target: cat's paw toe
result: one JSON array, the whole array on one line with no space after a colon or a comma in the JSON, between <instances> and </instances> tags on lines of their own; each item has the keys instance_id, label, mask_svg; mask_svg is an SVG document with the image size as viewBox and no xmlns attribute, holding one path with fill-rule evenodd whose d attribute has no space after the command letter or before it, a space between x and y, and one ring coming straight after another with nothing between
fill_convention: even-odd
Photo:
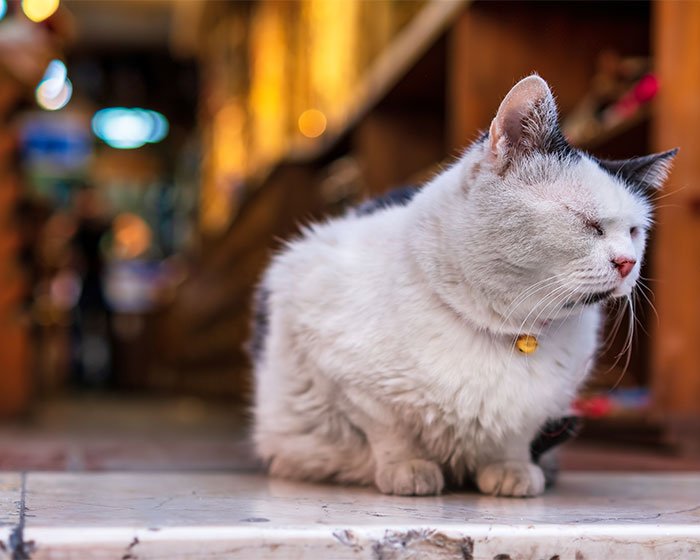
<instances>
[{"instance_id":1,"label":"cat's paw toe","mask_svg":"<svg viewBox=\"0 0 700 560\"><path fill-rule=\"evenodd\" d=\"M545 479L542 469L538 466L531 463L512 461L497 463L493 463L478 469L476 481L480 491L486 494L498 496L525 497L539 496L545 489Z\"/></svg>"},{"instance_id":2,"label":"cat's paw toe","mask_svg":"<svg viewBox=\"0 0 700 560\"><path fill-rule=\"evenodd\" d=\"M440 494L444 487L444 478L440 467L432 461L416 459L397 463L393 463L381 466L377 471L375 481L378 488L382 493L400 495L433 495Z\"/></svg>"}]
</instances>

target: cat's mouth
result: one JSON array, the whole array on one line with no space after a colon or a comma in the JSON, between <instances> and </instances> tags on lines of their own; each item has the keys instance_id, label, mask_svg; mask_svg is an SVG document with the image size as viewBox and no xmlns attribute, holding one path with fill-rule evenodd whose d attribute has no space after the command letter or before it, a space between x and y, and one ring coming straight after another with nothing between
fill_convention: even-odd
<instances>
[{"instance_id":1,"label":"cat's mouth","mask_svg":"<svg viewBox=\"0 0 700 560\"><path fill-rule=\"evenodd\" d=\"M609 290L601 292L595 292L583 295L575 299L568 302L563 307L569 309L579 305L590 305L595 304L608 299L614 296L614 290Z\"/></svg>"}]
</instances>

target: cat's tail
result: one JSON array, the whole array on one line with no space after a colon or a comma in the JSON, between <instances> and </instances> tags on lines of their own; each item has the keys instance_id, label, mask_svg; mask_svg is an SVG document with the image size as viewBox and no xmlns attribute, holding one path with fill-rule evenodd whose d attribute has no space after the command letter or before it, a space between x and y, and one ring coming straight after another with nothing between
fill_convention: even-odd
<instances>
[{"instance_id":1,"label":"cat's tail","mask_svg":"<svg viewBox=\"0 0 700 560\"><path fill-rule=\"evenodd\" d=\"M548 420L531 443L530 448L532 460L541 467L545 476L545 483L547 487L554 485L558 477L559 471L559 461L555 448L578 435L582 426L582 419L576 416L567 416L560 418Z\"/></svg>"}]
</instances>

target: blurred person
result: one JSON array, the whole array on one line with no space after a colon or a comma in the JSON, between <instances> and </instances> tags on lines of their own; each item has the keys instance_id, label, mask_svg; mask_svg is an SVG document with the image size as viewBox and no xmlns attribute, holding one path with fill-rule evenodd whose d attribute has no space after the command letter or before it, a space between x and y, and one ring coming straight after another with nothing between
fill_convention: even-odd
<instances>
[{"instance_id":1,"label":"blurred person","mask_svg":"<svg viewBox=\"0 0 700 560\"><path fill-rule=\"evenodd\" d=\"M77 191L74 196L75 230L72 240L72 245L75 267L81 280L82 287L75 308L72 381L76 386L101 387L111 384L113 380L112 356L111 313L104 294L103 276L105 265L101 247L103 237L110 231L111 225L105 213L97 189L90 187L86 187Z\"/></svg>"}]
</instances>

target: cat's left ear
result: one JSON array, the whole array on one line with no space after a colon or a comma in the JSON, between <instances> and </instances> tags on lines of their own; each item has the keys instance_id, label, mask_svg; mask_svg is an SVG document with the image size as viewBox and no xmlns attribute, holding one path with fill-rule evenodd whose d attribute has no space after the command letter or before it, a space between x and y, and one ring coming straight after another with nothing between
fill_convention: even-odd
<instances>
[{"instance_id":1,"label":"cat's left ear","mask_svg":"<svg viewBox=\"0 0 700 560\"><path fill-rule=\"evenodd\" d=\"M490 151L497 161L505 163L515 158L536 152L549 153L563 149L568 146L559 128L557 108L549 86L542 78L536 75L531 75L517 83L503 100L490 127L489 134Z\"/></svg>"},{"instance_id":2,"label":"cat's left ear","mask_svg":"<svg viewBox=\"0 0 700 560\"><path fill-rule=\"evenodd\" d=\"M631 185L646 193L650 193L660 189L669 174L672 161L680 149L676 148L665 152L624 160L598 160L601 167L613 175L623 179Z\"/></svg>"}]
</instances>

